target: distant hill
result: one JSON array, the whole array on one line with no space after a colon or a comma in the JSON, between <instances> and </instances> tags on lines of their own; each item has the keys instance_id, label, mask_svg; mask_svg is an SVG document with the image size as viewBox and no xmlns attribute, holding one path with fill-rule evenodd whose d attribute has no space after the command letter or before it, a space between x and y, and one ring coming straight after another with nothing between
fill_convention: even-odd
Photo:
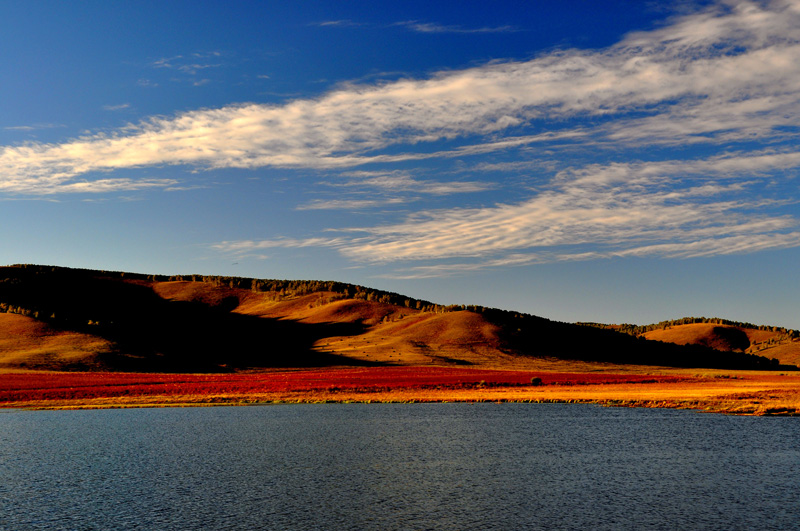
<instances>
[{"instance_id":1,"label":"distant hill","mask_svg":"<svg viewBox=\"0 0 800 531\"><path fill-rule=\"evenodd\" d=\"M800 365L800 331L786 328L733 321L716 317L685 317L678 319L670 320L642 326L626 324L618 325L609 325L593 323L582 323L588 326L612 330L638 337L681 345L694 345L707 347L726 352L739 352L759 355L773 359L777 359L780 364L793 366Z\"/></svg>"},{"instance_id":2,"label":"distant hill","mask_svg":"<svg viewBox=\"0 0 800 531\"><path fill-rule=\"evenodd\" d=\"M692 324L680 324L650 331L643 334L644 338L684 345L691 344L707 346L721 351L744 352L778 359L781 364L800 365L800 336L793 330L787 330L774 327L752 327L710 323L694 323Z\"/></svg>"},{"instance_id":3,"label":"distant hill","mask_svg":"<svg viewBox=\"0 0 800 531\"><path fill-rule=\"evenodd\" d=\"M476 306L444 306L388 292L332 281L293 281L190 275L173 277L32 265L0 266L0 368L67 370L112 370L210 372L286 367L319 367L339 365L466 365L501 368L552 358L586 361L682 367L777 368L778 361L745 352L744 340L734 334L727 343L687 341L688 345L657 341L612 330L558 322L526 314Z\"/></svg>"}]
</instances>

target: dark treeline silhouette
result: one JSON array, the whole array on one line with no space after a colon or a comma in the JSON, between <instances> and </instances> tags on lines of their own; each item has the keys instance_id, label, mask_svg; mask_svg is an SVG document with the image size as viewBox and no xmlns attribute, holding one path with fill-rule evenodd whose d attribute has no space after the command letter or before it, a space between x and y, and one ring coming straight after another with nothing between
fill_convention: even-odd
<instances>
[{"instance_id":1,"label":"dark treeline silhouette","mask_svg":"<svg viewBox=\"0 0 800 531\"><path fill-rule=\"evenodd\" d=\"M105 337L119 347L114 352L104 353L108 368L131 370L216 371L258 367L330 365L355 363L346 358L314 351L311 347L315 341L324 337L360 334L365 330L361 324L307 324L284 319L267 319L232 313L239 300L233 295L214 306L196 302L167 301L155 294L150 283L174 281L202 282L216 287L265 293L277 300L288 299L312 293L333 293L329 300L353 299L400 306L426 312L469 311L483 315L487 321L499 327L503 350L526 356L544 356L588 361L690 367L751 368L778 368L778 361L739 352L724 352L701 346L682 346L643 339L626 327L623 334L607 325L579 325L554 321L527 314L478 306L442 305L393 293L335 281L282 280L219 276L187 275L166 276L33 265L0 266L0 312L17 313L49 322L54 326Z\"/></svg>"},{"instance_id":2,"label":"dark treeline silhouette","mask_svg":"<svg viewBox=\"0 0 800 531\"><path fill-rule=\"evenodd\" d=\"M100 276L110 279L120 279L130 281L168 282L181 281L206 283L218 287L249 290L255 292L271 293L278 299L286 299L313 293L326 292L334 293L344 299L362 300L395 305L423 311L440 313L467 310L479 313L490 308L472 305L441 305L425 300L408 297L400 294L352 284L335 281L302 280L260 279L241 277L201 275L197 274L181 275L167 275L95 270L26 264L17 264L1 268L7 273L0 273L0 304L6 302L3 297L3 285L18 282L23 278L30 280L34 278L55 277L73 281ZM25 307L29 312L35 310ZM40 314L44 313L37 308Z\"/></svg>"},{"instance_id":3,"label":"dark treeline silhouette","mask_svg":"<svg viewBox=\"0 0 800 531\"><path fill-rule=\"evenodd\" d=\"M704 317L684 317L678 319L668 320L646 325L623 324L617 325L613 325L598 323L586 322L576 323L581 325L606 329L612 329L619 332L635 336L638 336L654 330L662 330L676 326L690 324L713 324L738 327L748 329L776 332L791 339L795 339L800 338L800 331L781 327L762 325L756 325L751 323L735 321L714 317L710 318Z\"/></svg>"}]
</instances>

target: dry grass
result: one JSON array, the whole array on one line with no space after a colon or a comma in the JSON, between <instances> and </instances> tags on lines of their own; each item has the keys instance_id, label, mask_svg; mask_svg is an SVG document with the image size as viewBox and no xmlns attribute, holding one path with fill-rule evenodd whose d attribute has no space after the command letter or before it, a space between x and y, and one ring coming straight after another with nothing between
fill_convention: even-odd
<instances>
[{"instance_id":1,"label":"dry grass","mask_svg":"<svg viewBox=\"0 0 800 531\"><path fill-rule=\"evenodd\" d=\"M698 344L721 350L731 351L735 350L743 351L750 346L750 340L745 329L733 326L708 323L697 323L693 324L676 325L663 329L653 330L644 334L644 338L683 345L688 344Z\"/></svg>"},{"instance_id":2,"label":"dry grass","mask_svg":"<svg viewBox=\"0 0 800 531\"><path fill-rule=\"evenodd\" d=\"M647 339L661 341L683 345L688 344L699 344L722 350L737 350L755 354L769 358L775 358L785 365L800 365L800 341L780 340L781 333L770 330L763 330L708 323L693 323L695 324L674 325L664 329L653 330L642 335Z\"/></svg>"},{"instance_id":3,"label":"dry grass","mask_svg":"<svg viewBox=\"0 0 800 531\"><path fill-rule=\"evenodd\" d=\"M58 330L41 321L15 314L0 313L0 367L6 367L36 369L50 369L90 361L100 352L108 351L112 346L109 342L96 336L70 331Z\"/></svg>"},{"instance_id":4,"label":"dry grass","mask_svg":"<svg viewBox=\"0 0 800 531\"><path fill-rule=\"evenodd\" d=\"M794 341L780 344L762 350L756 351L753 353L763 356L779 359L782 364L792 365L796 365L800 366L800 341Z\"/></svg>"},{"instance_id":5,"label":"dry grass","mask_svg":"<svg viewBox=\"0 0 800 531\"><path fill-rule=\"evenodd\" d=\"M457 312L441 314L414 312L406 314L394 315L385 318L370 327L363 334L322 339L314 345L318 351L332 353L363 361L408 365L432 364L437 365L468 365L478 367L495 367L514 368L517 358L503 354L495 326L490 325L479 315L468 312Z\"/></svg>"}]
</instances>

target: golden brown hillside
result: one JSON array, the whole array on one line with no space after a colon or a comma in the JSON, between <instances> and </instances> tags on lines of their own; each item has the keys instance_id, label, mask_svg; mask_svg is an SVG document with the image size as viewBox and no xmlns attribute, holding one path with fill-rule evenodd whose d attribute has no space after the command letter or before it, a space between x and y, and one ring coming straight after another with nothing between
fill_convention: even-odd
<instances>
[{"instance_id":1,"label":"golden brown hillside","mask_svg":"<svg viewBox=\"0 0 800 531\"><path fill-rule=\"evenodd\" d=\"M724 351L735 351L756 354L770 358L778 359L781 364L796 365L800 364L800 339L790 337L785 333L778 330L753 328L721 324L707 323L695 323L691 324L670 325L664 328L650 331L642 334L647 339L667 342L682 345L701 345Z\"/></svg>"},{"instance_id":2,"label":"golden brown hillside","mask_svg":"<svg viewBox=\"0 0 800 531\"><path fill-rule=\"evenodd\" d=\"M767 359L732 350L748 348L738 331L727 333L724 346L713 333L701 346L693 335L688 347L648 340L609 330L552 321L536 316L479 307L442 306L386 292L337 282L264 280L223 277L170 277L40 266L12 266L0 268L0 369L99 370L205 372L355 365L464 365L499 368L541 368L558 363L583 362L687 367L774 368ZM709 347L729 349L727 353Z\"/></svg>"}]
</instances>

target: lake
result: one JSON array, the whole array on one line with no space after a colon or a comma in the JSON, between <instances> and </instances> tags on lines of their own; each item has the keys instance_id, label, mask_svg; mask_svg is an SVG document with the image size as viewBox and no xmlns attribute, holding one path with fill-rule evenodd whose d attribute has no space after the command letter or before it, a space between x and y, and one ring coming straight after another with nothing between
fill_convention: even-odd
<instances>
[{"instance_id":1,"label":"lake","mask_svg":"<svg viewBox=\"0 0 800 531\"><path fill-rule=\"evenodd\" d=\"M413 529L428 530L503 529L795 529L800 521L797 493L800 481L800 419L735 417L672 410L607 408L569 404L444 404L337 404L67 411L0 411L0 530L90 530Z\"/></svg>"}]
</instances>

